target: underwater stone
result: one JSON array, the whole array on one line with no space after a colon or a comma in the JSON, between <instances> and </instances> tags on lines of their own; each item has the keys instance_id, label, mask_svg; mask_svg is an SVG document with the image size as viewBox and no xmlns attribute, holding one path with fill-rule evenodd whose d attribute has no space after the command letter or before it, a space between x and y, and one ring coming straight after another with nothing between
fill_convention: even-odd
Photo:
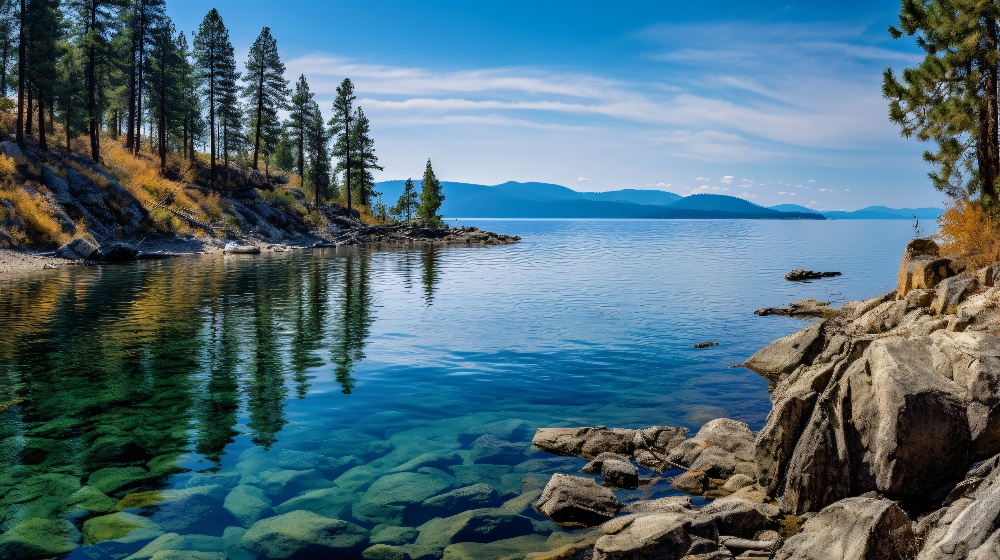
<instances>
[{"instance_id":1,"label":"underwater stone","mask_svg":"<svg viewBox=\"0 0 1000 560\"><path fill-rule=\"evenodd\" d=\"M468 445L481 436L488 435L507 441L521 441L525 439L531 426L526 421L518 419L508 419L479 425L465 430L458 434L458 439L459 443L464 446Z\"/></svg>"},{"instance_id":2,"label":"underwater stone","mask_svg":"<svg viewBox=\"0 0 1000 560\"><path fill-rule=\"evenodd\" d=\"M240 547L269 559L280 559L287 558L300 554L311 554L316 557L325 554L332 558L337 558L332 554L348 555L352 553L357 554L368 540L368 531L359 526L349 522L327 518L305 511L294 511L289 513L261 520L254 524L243 537Z\"/></svg>"},{"instance_id":3,"label":"underwater stone","mask_svg":"<svg viewBox=\"0 0 1000 560\"><path fill-rule=\"evenodd\" d=\"M111 467L97 470L89 476L88 483L107 494L111 494L120 489L136 482L156 477L157 476L144 469L139 467Z\"/></svg>"},{"instance_id":4,"label":"underwater stone","mask_svg":"<svg viewBox=\"0 0 1000 560\"><path fill-rule=\"evenodd\" d=\"M357 496L349 490L335 487L311 491L291 499L279 505L274 508L277 513L283 514L298 510L309 511L325 517L346 520L350 513L352 505Z\"/></svg>"},{"instance_id":5,"label":"underwater stone","mask_svg":"<svg viewBox=\"0 0 1000 560\"><path fill-rule=\"evenodd\" d=\"M390 474L380 478L374 482L358 503L354 504L352 510L355 518L364 522L392 524L402 522L404 510L413 504L417 504L454 486L456 479L437 469L423 468L415 473L410 472Z\"/></svg>"},{"instance_id":6,"label":"underwater stone","mask_svg":"<svg viewBox=\"0 0 1000 560\"><path fill-rule=\"evenodd\" d=\"M0 558L20 558L25 559L48 558L65 554L75 549L80 541L80 533L71 523L65 520L59 520L32 518L17 525L0 535Z\"/></svg>"},{"instance_id":7,"label":"underwater stone","mask_svg":"<svg viewBox=\"0 0 1000 560\"><path fill-rule=\"evenodd\" d=\"M271 508L272 501L267 498L263 491L253 486L241 485L233 489L225 498L224 507L242 524L246 527L250 526L268 513Z\"/></svg>"},{"instance_id":8,"label":"underwater stone","mask_svg":"<svg viewBox=\"0 0 1000 560\"><path fill-rule=\"evenodd\" d=\"M164 534L161 528L148 518L129 513L121 512L90 519L83 524L83 536L85 544L94 544L109 541L114 541L125 544L154 539Z\"/></svg>"}]
</instances>

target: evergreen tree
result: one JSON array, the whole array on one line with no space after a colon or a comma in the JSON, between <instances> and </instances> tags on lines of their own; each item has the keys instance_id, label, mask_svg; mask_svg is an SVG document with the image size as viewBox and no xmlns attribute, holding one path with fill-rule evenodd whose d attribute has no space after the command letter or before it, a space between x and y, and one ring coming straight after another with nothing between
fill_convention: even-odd
<instances>
[{"instance_id":1,"label":"evergreen tree","mask_svg":"<svg viewBox=\"0 0 1000 560\"><path fill-rule=\"evenodd\" d=\"M334 173L346 172L344 183L346 190L346 196L349 213L352 207L352 189L354 181L352 181L352 145L351 124L354 114L353 104L356 99L353 83L346 77L338 87L333 109L333 115L329 123L331 128L330 134L334 141L333 155L338 161Z\"/></svg>"},{"instance_id":2,"label":"evergreen tree","mask_svg":"<svg viewBox=\"0 0 1000 560\"><path fill-rule=\"evenodd\" d=\"M371 207L371 200L381 194L375 191L373 170L384 170L378 163L378 159L374 152L374 142L370 135L369 122L361 107L358 107L355 112L350 136L352 149L351 156L348 161L353 165L348 165L348 171L352 166L355 172L350 176L353 183L353 192L359 205L367 207Z\"/></svg>"},{"instance_id":3,"label":"evergreen tree","mask_svg":"<svg viewBox=\"0 0 1000 560\"><path fill-rule=\"evenodd\" d=\"M65 148L67 153L72 153L72 138L78 131L82 131L90 123L83 105L88 93L84 84L84 64L81 50L71 43L65 41L59 44L59 49L62 53L56 65L56 85L55 96L59 117L63 121L65 130Z\"/></svg>"},{"instance_id":4,"label":"evergreen tree","mask_svg":"<svg viewBox=\"0 0 1000 560\"><path fill-rule=\"evenodd\" d=\"M17 92L18 98L17 102L18 108L16 122L16 142L21 148L25 147L25 101L27 86L26 74L27 70L27 22L28 16L26 0L19 0L18 21L18 85Z\"/></svg>"},{"instance_id":5,"label":"evergreen tree","mask_svg":"<svg viewBox=\"0 0 1000 560\"><path fill-rule=\"evenodd\" d=\"M290 140L296 148L296 165L304 187L305 179L305 146L308 135L308 129L311 117L314 113L312 107L314 95L310 91L305 76L301 75L295 86L295 91L291 100L291 106L289 118L285 125Z\"/></svg>"},{"instance_id":6,"label":"evergreen tree","mask_svg":"<svg viewBox=\"0 0 1000 560\"><path fill-rule=\"evenodd\" d=\"M195 141L204 134L205 124L201 115L201 106L198 92L200 88L200 79L196 65L192 63L192 54L189 48L186 35L182 33L178 33L175 43L179 59L178 78L178 87L181 97L179 110L182 118L180 143L182 156L186 159L193 161L195 157Z\"/></svg>"},{"instance_id":7,"label":"evergreen tree","mask_svg":"<svg viewBox=\"0 0 1000 560\"><path fill-rule=\"evenodd\" d=\"M124 15L132 41L132 49L130 62L129 101L129 136L127 136L126 146L132 149L137 155L140 149L143 114L143 94L146 90L146 74L148 67L148 48L153 36L164 24L166 16L166 7L165 0L130 0L132 8Z\"/></svg>"},{"instance_id":8,"label":"evergreen tree","mask_svg":"<svg viewBox=\"0 0 1000 560\"><path fill-rule=\"evenodd\" d=\"M443 224L441 217L438 213L445 198L443 194L441 185L434 173L430 159L428 159L422 181L422 188L420 196L420 204L417 210L418 216L426 221L429 226L434 227L441 227Z\"/></svg>"},{"instance_id":9,"label":"evergreen tree","mask_svg":"<svg viewBox=\"0 0 1000 560\"><path fill-rule=\"evenodd\" d=\"M310 105L306 136L306 148L309 159L309 179L314 191L315 206L317 211L324 200L330 198L331 174L329 152L329 138L319 106L313 100Z\"/></svg>"},{"instance_id":10,"label":"evergreen tree","mask_svg":"<svg viewBox=\"0 0 1000 560\"><path fill-rule=\"evenodd\" d=\"M57 42L60 36L60 14L58 10L58 0L26 0L27 15L25 37L27 42L26 57L26 74L29 97L26 132L30 133L31 105L31 93L37 101L38 127L38 144L40 149L47 150L46 127L45 122L46 108L45 104L55 86L55 68L57 56Z\"/></svg>"},{"instance_id":11,"label":"evergreen tree","mask_svg":"<svg viewBox=\"0 0 1000 560\"><path fill-rule=\"evenodd\" d=\"M13 73L12 65L16 53L18 22L18 4L16 0L0 0L0 97L6 97L11 88L7 78Z\"/></svg>"},{"instance_id":12,"label":"evergreen tree","mask_svg":"<svg viewBox=\"0 0 1000 560\"><path fill-rule=\"evenodd\" d=\"M126 4L125 0L71 0L70 4L81 27L82 40L81 44L84 52L84 87L86 91L86 115L88 122L88 133L90 137L91 157L96 161L100 161L100 125L102 118L99 103L102 87L99 78L106 70L111 43L109 37L116 29L116 17L121 8Z\"/></svg>"},{"instance_id":13,"label":"evergreen tree","mask_svg":"<svg viewBox=\"0 0 1000 560\"><path fill-rule=\"evenodd\" d=\"M252 133L253 153L252 164L253 170L258 168L259 156L262 152L266 158L273 154L280 139L281 125L278 114L280 110L286 109L291 92L288 81L284 77L285 68L279 57L276 42L268 27L264 27L251 49L246 64L246 86L245 93L251 113L250 126Z\"/></svg>"},{"instance_id":14,"label":"evergreen tree","mask_svg":"<svg viewBox=\"0 0 1000 560\"><path fill-rule=\"evenodd\" d=\"M276 168L286 172L293 172L295 168L295 159L293 143L286 132L282 131L273 155L273 163Z\"/></svg>"},{"instance_id":15,"label":"evergreen tree","mask_svg":"<svg viewBox=\"0 0 1000 560\"><path fill-rule=\"evenodd\" d=\"M240 90L239 84L240 74L236 70L235 61L231 45L224 60L224 70L219 83L219 98L218 110L224 167L224 176L229 182L230 156L242 150L246 139L243 128L243 109L241 105L239 96Z\"/></svg>"},{"instance_id":16,"label":"evergreen tree","mask_svg":"<svg viewBox=\"0 0 1000 560\"><path fill-rule=\"evenodd\" d=\"M412 179L407 179L403 192L394 206L389 209L389 215L398 220L411 221L419 205L419 196L416 190Z\"/></svg>"},{"instance_id":17,"label":"evergreen tree","mask_svg":"<svg viewBox=\"0 0 1000 560\"><path fill-rule=\"evenodd\" d=\"M150 59L149 78L147 85L150 112L156 116L160 170L161 175L165 174L166 168L168 133L184 116L182 83L183 61L182 55L178 48L175 37L175 29L168 20L152 34L149 52Z\"/></svg>"},{"instance_id":18,"label":"evergreen tree","mask_svg":"<svg viewBox=\"0 0 1000 560\"><path fill-rule=\"evenodd\" d=\"M205 17L194 40L194 51L199 71L199 77L209 119L208 125L210 138L209 158L210 162L210 183L214 188L217 174L216 158L217 154L217 124L220 120L220 107L224 101L226 83L235 88L233 77L235 65L232 46L229 40L228 32L218 11L213 8Z\"/></svg>"},{"instance_id":19,"label":"evergreen tree","mask_svg":"<svg viewBox=\"0 0 1000 560\"><path fill-rule=\"evenodd\" d=\"M900 82L889 68L884 73L883 93L890 101L890 120L899 125L904 136L915 136L922 141L935 141L937 152L925 151L924 160L938 167L929 176L937 188L956 198L978 193L985 208L992 213L1000 212L997 181L1000 176L1000 146L998 116L998 21L1000 7L997 3L978 0L904 0L900 16L900 29L889 27L893 37L914 36L926 55L920 66L904 70Z\"/></svg>"}]
</instances>

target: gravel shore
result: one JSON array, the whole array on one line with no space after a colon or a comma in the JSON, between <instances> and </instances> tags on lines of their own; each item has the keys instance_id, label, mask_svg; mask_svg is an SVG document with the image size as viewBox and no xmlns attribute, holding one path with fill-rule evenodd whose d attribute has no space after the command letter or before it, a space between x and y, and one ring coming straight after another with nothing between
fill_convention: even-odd
<instances>
[{"instance_id":1,"label":"gravel shore","mask_svg":"<svg viewBox=\"0 0 1000 560\"><path fill-rule=\"evenodd\" d=\"M6 277L21 274L35 272L42 270L77 264L73 261L52 257L47 257L32 253L15 251L0 249L0 277Z\"/></svg>"}]
</instances>

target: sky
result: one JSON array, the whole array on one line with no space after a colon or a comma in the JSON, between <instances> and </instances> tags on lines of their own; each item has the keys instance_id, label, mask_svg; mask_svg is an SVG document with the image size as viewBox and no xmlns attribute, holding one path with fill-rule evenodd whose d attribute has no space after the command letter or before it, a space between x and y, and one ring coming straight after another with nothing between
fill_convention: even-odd
<instances>
[{"instance_id":1,"label":"sky","mask_svg":"<svg viewBox=\"0 0 1000 560\"><path fill-rule=\"evenodd\" d=\"M220 10L241 63L263 26L271 27L291 81L304 74L328 118L336 86L347 76L354 82L358 101L369 118L377 154L385 170L376 174L376 180L419 178L429 157L439 179L485 184L519 181L551 182L585 192L631 188L736 195L765 206L790 203L823 210L854 209L870 205L902 207L940 206L946 198L932 187L921 155L929 146L903 137L887 118L888 106L881 94L882 72L917 65L922 58L912 39L892 40L886 29L898 22L899 0L796 2L718 0L714 2L644 1L614 3L589 1L379 0L352 2L321 0L222 0L212 3L190 0L168 0L168 12L179 29L193 32L211 6Z\"/></svg>"}]
</instances>

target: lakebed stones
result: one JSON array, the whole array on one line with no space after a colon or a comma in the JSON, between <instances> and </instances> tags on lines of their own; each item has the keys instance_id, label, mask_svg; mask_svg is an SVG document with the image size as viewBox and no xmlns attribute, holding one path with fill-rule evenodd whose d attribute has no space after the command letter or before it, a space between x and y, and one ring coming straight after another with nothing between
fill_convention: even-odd
<instances>
[{"instance_id":1,"label":"lakebed stones","mask_svg":"<svg viewBox=\"0 0 1000 560\"><path fill-rule=\"evenodd\" d=\"M283 559L307 554L349 557L360 554L368 540L368 531L358 525L345 521L326 518L310 512L302 511L295 511L261 520L251 527L242 538L240 546L248 551L269 559Z\"/></svg>"},{"instance_id":2,"label":"lakebed stones","mask_svg":"<svg viewBox=\"0 0 1000 560\"><path fill-rule=\"evenodd\" d=\"M593 527L614 517L621 509L623 505L611 490L599 485L593 479L555 474L546 486L535 506L541 513L563 527Z\"/></svg>"}]
</instances>

